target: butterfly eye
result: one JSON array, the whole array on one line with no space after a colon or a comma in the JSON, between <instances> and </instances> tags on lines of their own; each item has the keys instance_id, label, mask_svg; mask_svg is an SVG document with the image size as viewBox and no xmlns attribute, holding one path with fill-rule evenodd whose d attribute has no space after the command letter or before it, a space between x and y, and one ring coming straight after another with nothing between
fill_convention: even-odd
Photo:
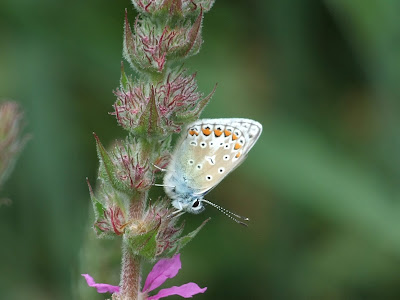
<instances>
[{"instance_id":1,"label":"butterfly eye","mask_svg":"<svg viewBox=\"0 0 400 300\"><path fill-rule=\"evenodd\" d=\"M199 200L197 198L196 200L192 205L193 208L197 208L200 204Z\"/></svg>"}]
</instances>

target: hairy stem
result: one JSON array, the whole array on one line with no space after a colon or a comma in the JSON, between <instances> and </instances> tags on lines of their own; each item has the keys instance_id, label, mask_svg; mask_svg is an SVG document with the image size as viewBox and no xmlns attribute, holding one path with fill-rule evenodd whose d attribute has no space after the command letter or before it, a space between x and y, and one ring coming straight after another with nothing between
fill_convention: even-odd
<instances>
[{"instance_id":1,"label":"hairy stem","mask_svg":"<svg viewBox=\"0 0 400 300\"><path fill-rule=\"evenodd\" d=\"M124 243L122 251L123 251L122 262L121 284L120 297L121 300L138 300L138 296L140 291L140 259L138 256L134 256L128 246Z\"/></svg>"},{"instance_id":2,"label":"hairy stem","mask_svg":"<svg viewBox=\"0 0 400 300\"><path fill-rule=\"evenodd\" d=\"M139 256L135 256L125 241L124 240L122 248L122 259L121 282L120 284L121 288L119 296L121 300L139 300L140 286L141 260ZM137 193L131 201L129 208L129 220L141 220L144 208L147 198L147 192L142 193Z\"/></svg>"}]
</instances>

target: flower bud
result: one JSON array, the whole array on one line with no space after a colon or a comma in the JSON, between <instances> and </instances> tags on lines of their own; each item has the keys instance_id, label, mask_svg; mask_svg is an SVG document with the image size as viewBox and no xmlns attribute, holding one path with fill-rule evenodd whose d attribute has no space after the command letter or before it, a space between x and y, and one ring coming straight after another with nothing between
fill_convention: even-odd
<instances>
[{"instance_id":1,"label":"flower bud","mask_svg":"<svg viewBox=\"0 0 400 300\"><path fill-rule=\"evenodd\" d=\"M133 33L127 17L127 12L125 16L124 45L123 49L125 58L131 65L134 68L141 72L154 73L162 73L168 60L175 60L184 58L196 54L199 50L202 43L201 34L201 28L203 13L200 9L200 13L193 23L190 19L186 21L178 26L174 27L167 25L163 27L157 26L148 18L142 19L138 16L135 23L135 33Z\"/></svg>"},{"instance_id":2,"label":"flower bud","mask_svg":"<svg viewBox=\"0 0 400 300\"><path fill-rule=\"evenodd\" d=\"M181 16L185 16L196 12L202 9L206 12L210 10L215 1L216 0L132 0L133 4L138 11L144 14L166 14L170 16L174 16L178 15Z\"/></svg>"},{"instance_id":3,"label":"flower bud","mask_svg":"<svg viewBox=\"0 0 400 300\"><path fill-rule=\"evenodd\" d=\"M168 207L169 205L167 199L163 199L162 201L158 201L154 204L150 204L143 216L142 220L134 220L126 227L124 236L125 240L130 246L133 253L146 258L152 260L160 256L170 256L176 253L196 235L209 219L203 222L197 229L185 236L181 237L184 225L184 223L178 226L176 224L178 220Z\"/></svg>"},{"instance_id":4,"label":"flower bud","mask_svg":"<svg viewBox=\"0 0 400 300\"><path fill-rule=\"evenodd\" d=\"M168 74L164 82L158 84L155 93L156 97L156 101L160 116L168 131L180 132L183 124L191 122L198 118L200 114L210 100L215 91L215 89L207 96L203 98L201 93L197 91L196 73L188 76L184 74L186 70L181 69L176 72L172 72Z\"/></svg>"},{"instance_id":5,"label":"flower bud","mask_svg":"<svg viewBox=\"0 0 400 300\"><path fill-rule=\"evenodd\" d=\"M203 98L201 93L197 91L196 73L188 76L184 74L186 70L181 69L176 72L169 73L164 81L158 83L155 87L151 84L140 83L136 86L130 80L123 80L124 83L115 93L117 100L114 105L114 110L111 114L116 116L118 123L124 128L136 135L142 136L145 135L166 136L174 132L180 132L182 125L195 120L200 114L213 95L215 89L207 96ZM126 79L126 75L122 76Z\"/></svg>"},{"instance_id":6,"label":"flower bud","mask_svg":"<svg viewBox=\"0 0 400 300\"><path fill-rule=\"evenodd\" d=\"M124 141L116 141L110 152L106 150L96 135L95 135L97 150L100 162L99 173L99 178L102 182L111 186L116 190L131 196L135 193L149 190L153 183L154 173L159 170L153 167L154 162L159 162L163 165L167 165L169 157L166 150L169 145L169 140L158 143L158 149L154 152L149 153L144 150L146 146L145 142L139 141L129 135Z\"/></svg>"},{"instance_id":7,"label":"flower bud","mask_svg":"<svg viewBox=\"0 0 400 300\"><path fill-rule=\"evenodd\" d=\"M121 235L123 232L126 224L125 213L125 204L128 200L127 195L117 192L108 185L104 183L102 183L97 193L99 195L96 197L88 180L87 181L95 215L94 229L98 237L112 237L116 235Z\"/></svg>"}]
</instances>

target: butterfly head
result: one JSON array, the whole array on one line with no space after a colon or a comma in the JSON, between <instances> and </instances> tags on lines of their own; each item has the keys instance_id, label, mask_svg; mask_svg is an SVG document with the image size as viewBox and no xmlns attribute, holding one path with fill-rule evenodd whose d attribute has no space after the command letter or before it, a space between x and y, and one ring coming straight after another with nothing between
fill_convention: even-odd
<instances>
[{"instance_id":1,"label":"butterfly head","mask_svg":"<svg viewBox=\"0 0 400 300\"><path fill-rule=\"evenodd\" d=\"M205 208L203 204L202 198L181 199L179 199L179 198L177 199L172 201L172 205L177 209L182 211L187 212L194 214L198 214L204 211Z\"/></svg>"}]
</instances>

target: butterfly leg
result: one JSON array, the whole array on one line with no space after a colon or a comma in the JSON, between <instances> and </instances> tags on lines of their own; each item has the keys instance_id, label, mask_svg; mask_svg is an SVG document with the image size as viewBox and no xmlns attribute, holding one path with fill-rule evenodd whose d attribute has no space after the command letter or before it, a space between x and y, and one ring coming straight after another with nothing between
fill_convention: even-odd
<instances>
[{"instance_id":1,"label":"butterfly leg","mask_svg":"<svg viewBox=\"0 0 400 300\"><path fill-rule=\"evenodd\" d=\"M162 184L153 184L153 186L164 187L176 188L175 187L175 186L166 185Z\"/></svg>"},{"instance_id":2,"label":"butterfly leg","mask_svg":"<svg viewBox=\"0 0 400 300\"><path fill-rule=\"evenodd\" d=\"M186 212L181 209L178 209L176 210L169 215L169 216L173 218L177 218L185 213Z\"/></svg>"},{"instance_id":3,"label":"butterfly leg","mask_svg":"<svg viewBox=\"0 0 400 300\"><path fill-rule=\"evenodd\" d=\"M178 210L174 212L170 215L174 215L174 218L178 218L186 212L184 211L182 211Z\"/></svg>"},{"instance_id":4,"label":"butterfly leg","mask_svg":"<svg viewBox=\"0 0 400 300\"><path fill-rule=\"evenodd\" d=\"M156 166L158 165L153 164L154 167L163 172L166 172L167 170L168 169L163 169L163 168Z\"/></svg>"}]
</instances>

